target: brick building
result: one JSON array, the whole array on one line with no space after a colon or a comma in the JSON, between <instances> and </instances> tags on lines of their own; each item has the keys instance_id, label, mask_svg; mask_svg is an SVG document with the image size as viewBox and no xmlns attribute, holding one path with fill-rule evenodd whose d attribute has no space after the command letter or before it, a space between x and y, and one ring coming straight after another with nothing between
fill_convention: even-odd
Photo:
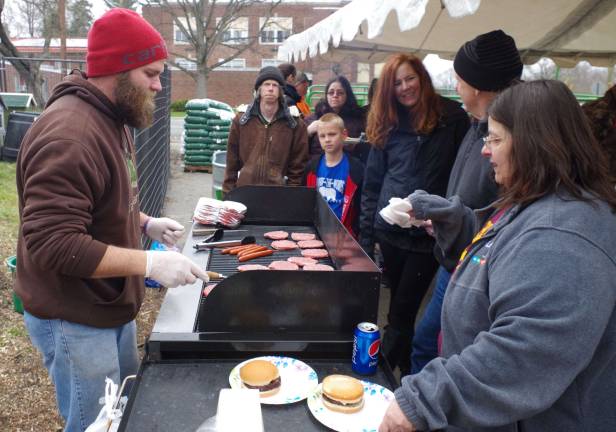
<instances>
[{"instance_id":1,"label":"brick building","mask_svg":"<svg viewBox=\"0 0 616 432\"><path fill-rule=\"evenodd\" d=\"M259 34L259 30L267 16L267 5L253 5L243 14L236 16L230 28L229 37L258 37L258 40L252 48L245 51L236 58L222 67L213 70L208 77L207 88L207 96L212 99L221 100L234 106L251 101L253 86L258 70L265 66L278 64L277 55L278 46L289 36L301 32L329 15L349 2L316 3L308 2L282 3L277 6L270 21L271 25ZM313 73L313 84L324 84L337 74L343 74L352 82L357 82L359 69L359 81L366 83L370 80L370 69L350 57L338 63L329 63L318 58L296 63L296 68ZM195 58L193 47L186 42L186 38L178 26L174 24L173 16L163 6L143 6L143 16L159 30L165 39L170 53L182 53L189 58ZM196 98L196 81L181 69L172 68L172 101ZM224 46L217 46L208 60L208 64L214 64L222 58L226 58L232 50ZM214 17L218 18L224 15L225 4L218 4L214 11ZM180 58L183 66L192 69L196 68L195 64ZM176 15L181 18L183 14L177 10Z\"/></svg>"},{"instance_id":2,"label":"brick building","mask_svg":"<svg viewBox=\"0 0 616 432\"><path fill-rule=\"evenodd\" d=\"M258 71L264 66L278 64L277 55L278 47L288 36L301 32L329 15L350 1L341 0L328 3L302 2L282 3L277 6L270 20L271 26L259 34L259 30L268 13L267 5L254 5L235 18L229 32L231 37L257 37L258 41L252 48L245 51L235 59L210 73L207 84L209 98L223 101L233 106L249 102L252 98L253 85ZM317 58L296 63L297 69L312 73L314 84L324 84L338 74L344 74L352 83L368 83L373 75L370 66L360 64L351 56L336 64ZM143 17L155 26L165 38L172 60L179 51L191 59L195 57L193 47L186 42L186 38L173 21L173 16L162 6L144 6L142 10ZM54 85L61 80L63 68L59 58L59 39L52 39L48 54L52 58L41 66L44 78L43 95L47 97ZM196 81L182 70L172 67L172 86L171 101L196 98ZM25 84L7 60L0 63L0 91L11 92L26 92ZM78 62L68 62L65 69L78 68L85 69L85 59L87 39L83 38L67 39L67 59L73 59ZM14 43L19 51L34 57L42 57L44 39L15 39ZM215 48L208 62L212 64L229 55L231 49L221 45ZM214 10L214 19L223 15L226 4L217 4ZM197 68L194 63L181 58L183 66L191 69ZM177 16L182 18L182 13L178 11Z\"/></svg>"},{"instance_id":3,"label":"brick building","mask_svg":"<svg viewBox=\"0 0 616 432\"><path fill-rule=\"evenodd\" d=\"M74 68L85 69L85 60L87 45L87 38L72 38L66 39L66 61L60 61L60 40L56 38L50 40L49 46L45 52L44 46L45 40L41 38L19 38L11 41L20 53L33 59L22 59L40 65L40 70L43 81L42 92L44 99L48 98L54 86L61 81L64 75ZM26 83L17 72L10 62L5 57L0 57L0 92L28 92Z\"/></svg>"}]
</instances>

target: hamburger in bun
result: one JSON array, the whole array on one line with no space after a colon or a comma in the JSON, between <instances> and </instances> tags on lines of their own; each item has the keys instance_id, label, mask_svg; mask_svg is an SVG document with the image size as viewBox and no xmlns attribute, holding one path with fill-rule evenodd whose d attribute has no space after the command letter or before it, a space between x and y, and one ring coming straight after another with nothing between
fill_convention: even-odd
<instances>
[{"instance_id":1,"label":"hamburger in bun","mask_svg":"<svg viewBox=\"0 0 616 432\"><path fill-rule=\"evenodd\" d=\"M269 361L257 359L245 363L240 369L239 373L242 384L245 388L254 389L258 389L261 397L268 397L274 395L280 390L281 384L281 378L277 367Z\"/></svg>"},{"instance_id":2,"label":"hamburger in bun","mask_svg":"<svg viewBox=\"0 0 616 432\"><path fill-rule=\"evenodd\" d=\"M324 406L331 410L344 413L353 413L362 409L364 405L364 389L362 383L358 380L352 377L344 375L330 375L325 377L322 383L322 401Z\"/></svg>"}]
</instances>

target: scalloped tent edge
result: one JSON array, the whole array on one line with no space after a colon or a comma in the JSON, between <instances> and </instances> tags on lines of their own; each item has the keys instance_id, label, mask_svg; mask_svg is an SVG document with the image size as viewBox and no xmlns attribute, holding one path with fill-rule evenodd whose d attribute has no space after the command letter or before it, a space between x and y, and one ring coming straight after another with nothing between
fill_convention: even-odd
<instances>
[{"instance_id":1,"label":"scalloped tent edge","mask_svg":"<svg viewBox=\"0 0 616 432\"><path fill-rule=\"evenodd\" d=\"M299 61L318 56L331 61L339 61L352 54L357 56L359 61L370 63L382 62L391 53L402 51L411 52L421 57L433 52L445 59L452 59L461 44L479 34L500 28L515 38L524 63L532 64L542 57L549 57L560 66L571 67L584 59L595 66L611 66L616 64L616 0L556 0L552 1L522 0L387 0L354 0L331 15L302 32L288 38L279 48L278 58L285 61Z\"/></svg>"}]
</instances>

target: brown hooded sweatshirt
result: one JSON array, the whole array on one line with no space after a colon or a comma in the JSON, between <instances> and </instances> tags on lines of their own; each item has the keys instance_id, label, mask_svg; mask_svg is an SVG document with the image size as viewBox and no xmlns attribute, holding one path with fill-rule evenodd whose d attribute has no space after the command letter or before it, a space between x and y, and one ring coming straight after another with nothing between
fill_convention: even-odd
<instances>
[{"instance_id":1,"label":"brown hooded sweatshirt","mask_svg":"<svg viewBox=\"0 0 616 432\"><path fill-rule=\"evenodd\" d=\"M22 143L17 162L17 184L21 225L18 238L17 255L16 292L22 300L26 311L37 317L45 319L60 319L101 328L117 327L134 319L141 305L144 295L144 278L139 276L96 279L91 278L109 245L140 250L139 205L134 147L128 130L116 113L112 102L77 70L55 88L45 110L32 125Z\"/></svg>"}]
</instances>

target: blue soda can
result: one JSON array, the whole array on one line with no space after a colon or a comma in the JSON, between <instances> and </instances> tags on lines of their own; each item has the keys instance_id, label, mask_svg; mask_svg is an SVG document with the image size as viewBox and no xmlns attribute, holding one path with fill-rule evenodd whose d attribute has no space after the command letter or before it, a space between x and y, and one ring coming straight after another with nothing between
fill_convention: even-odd
<instances>
[{"instance_id":1,"label":"blue soda can","mask_svg":"<svg viewBox=\"0 0 616 432\"><path fill-rule=\"evenodd\" d=\"M375 324L367 322L362 322L357 325L354 331L354 338L352 358L352 368L354 372L363 375L370 375L376 373L378 361L378 355L380 347L380 336L379 327Z\"/></svg>"}]
</instances>

